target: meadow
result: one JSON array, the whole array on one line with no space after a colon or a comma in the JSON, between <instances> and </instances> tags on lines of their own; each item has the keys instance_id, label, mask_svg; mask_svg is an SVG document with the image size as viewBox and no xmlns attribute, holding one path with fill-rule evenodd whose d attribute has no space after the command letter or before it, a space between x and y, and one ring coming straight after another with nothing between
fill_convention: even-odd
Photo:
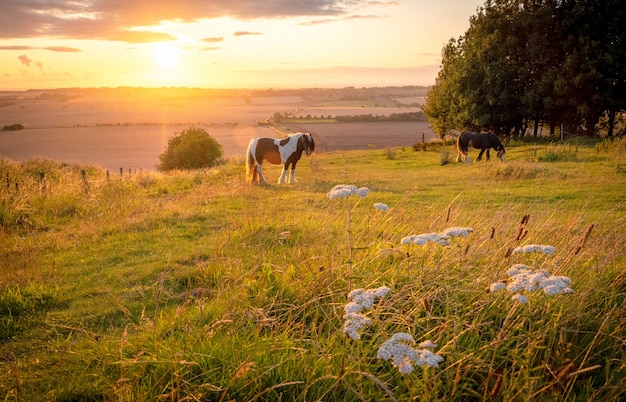
<instances>
[{"instance_id":1,"label":"meadow","mask_svg":"<svg viewBox=\"0 0 626 402\"><path fill-rule=\"evenodd\" d=\"M423 146L319 153L298 163L298 184L254 186L245 184L243 160L232 157L214 169L165 173L139 172L110 175L91 165L71 165L43 158L20 163L0 159L0 342L0 396L6 401L257 400L431 400L562 401L617 400L626 397L626 259L625 140L554 143L508 143L506 162L455 164L451 144L430 143ZM539 288L510 292L516 265L533 272L568 279L570 292L553 295ZM403 242L409 235L439 234L454 227L445 244ZM279 167L267 165L263 174L273 183L279 176ZM338 184L355 185L355 194L330 192ZM517 250L529 245L551 246L551 252Z\"/></svg>"}]
</instances>

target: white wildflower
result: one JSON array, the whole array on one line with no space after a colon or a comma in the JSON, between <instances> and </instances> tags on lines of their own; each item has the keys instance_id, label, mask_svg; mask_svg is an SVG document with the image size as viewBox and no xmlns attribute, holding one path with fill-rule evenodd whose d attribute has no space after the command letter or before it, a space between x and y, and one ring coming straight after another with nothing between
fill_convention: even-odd
<instances>
[{"instance_id":1,"label":"white wildflower","mask_svg":"<svg viewBox=\"0 0 626 402\"><path fill-rule=\"evenodd\" d=\"M344 312L347 314L352 313L356 313L360 312L363 308L364 307L360 304L353 302L349 302L351 303L347 303L344 307Z\"/></svg>"},{"instance_id":2,"label":"white wildflower","mask_svg":"<svg viewBox=\"0 0 626 402\"><path fill-rule=\"evenodd\" d=\"M443 361L442 357L427 349L423 349L417 350L412 347L414 341L411 335L406 333L396 333L378 349L377 357L387 360L391 360L393 365L396 366L401 373L407 374L413 371L413 364L422 366L438 367L439 363ZM421 344L427 347L436 347L436 344L429 341Z\"/></svg>"},{"instance_id":3,"label":"white wildflower","mask_svg":"<svg viewBox=\"0 0 626 402\"><path fill-rule=\"evenodd\" d=\"M375 203L374 206L374 208L380 211L388 211L389 209L389 208L386 204L380 203Z\"/></svg>"},{"instance_id":4,"label":"white wildflower","mask_svg":"<svg viewBox=\"0 0 626 402\"><path fill-rule=\"evenodd\" d=\"M422 348L436 348L438 345L430 340L426 340L426 341L420 343L418 346Z\"/></svg>"},{"instance_id":5,"label":"white wildflower","mask_svg":"<svg viewBox=\"0 0 626 402\"><path fill-rule=\"evenodd\" d=\"M418 358L415 364L422 366L422 367L427 366L437 368L442 361L443 363L443 357L427 349L418 350Z\"/></svg>"},{"instance_id":6,"label":"white wildflower","mask_svg":"<svg viewBox=\"0 0 626 402\"><path fill-rule=\"evenodd\" d=\"M536 252L543 253L550 256L554 253L555 247L548 245L531 244L524 246L518 247L513 250L513 253L527 253Z\"/></svg>"},{"instance_id":7,"label":"white wildflower","mask_svg":"<svg viewBox=\"0 0 626 402\"><path fill-rule=\"evenodd\" d=\"M384 297L390 290L387 286L382 286L374 289L363 290L365 289L356 289L352 291L348 294L348 299L352 300L354 304L355 303L360 305L364 308L367 309L371 308L375 300L378 298Z\"/></svg>"},{"instance_id":8,"label":"white wildflower","mask_svg":"<svg viewBox=\"0 0 626 402\"><path fill-rule=\"evenodd\" d=\"M352 195L356 195L362 197L368 196L370 190L366 187L357 188L355 185L349 185L341 184L339 185L335 185L326 195L331 199L338 198L343 199L348 197Z\"/></svg>"},{"instance_id":9,"label":"white wildflower","mask_svg":"<svg viewBox=\"0 0 626 402\"><path fill-rule=\"evenodd\" d=\"M371 324L372 320L359 313L363 310L370 309L377 298L383 297L391 290L385 286L381 286L374 289L367 289L360 288L352 290L348 295L348 299L352 301L344 305L344 311L345 313L343 317L346 320L344 324L344 332L351 338L356 340L360 339L359 331L365 326Z\"/></svg>"},{"instance_id":10,"label":"white wildflower","mask_svg":"<svg viewBox=\"0 0 626 402\"><path fill-rule=\"evenodd\" d=\"M525 271L531 271L532 269L528 265L522 264L514 264L513 266L506 271L509 276L512 277L516 275Z\"/></svg>"},{"instance_id":11,"label":"white wildflower","mask_svg":"<svg viewBox=\"0 0 626 402\"><path fill-rule=\"evenodd\" d=\"M401 240L401 244L417 244L422 246L430 242L444 246L450 246L450 238L457 237L466 237L469 233L473 232L473 228L451 227L440 233L427 233L416 235L412 235L405 237Z\"/></svg>"},{"instance_id":12,"label":"white wildflower","mask_svg":"<svg viewBox=\"0 0 626 402\"><path fill-rule=\"evenodd\" d=\"M523 291L533 292L539 289L543 289L546 294L550 296L565 293L573 293L573 291L569 286L572 280L568 277L551 275L547 270L540 270L534 271L527 266L522 264L517 264L507 270L507 274L511 277L511 282L506 286L507 290L513 293Z\"/></svg>"},{"instance_id":13,"label":"white wildflower","mask_svg":"<svg viewBox=\"0 0 626 402\"><path fill-rule=\"evenodd\" d=\"M369 188L365 187L360 187L362 188L358 188L354 193L360 197L364 197L368 195L370 191Z\"/></svg>"},{"instance_id":14,"label":"white wildflower","mask_svg":"<svg viewBox=\"0 0 626 402\"><path fill-rule=\"evenodd\" d=\"M364 327L371 324L372 320L365 316L354 312L351 312L344 315L345 322L343 330L346 335L355 340L359 340L360 336L359 331Z\"/></svg>"},{"instance_id":15,"label":"white wildflower","mask_svg":"<svg viewBox=\"0 0 626 402\"><path fill-rule=\"evenodd\" d=\"M497 282L490 284L489 291L490 293L494 293L498 291L502 290L506 288L506 284L502 282Z\"/></svg>"},{"instance_id":16,"label":"white wildflower","mask_svg":"<svg viewBox=\"0 0 626 402\"><path fill-rule=\"evenodd\" d=\"M518 293L518 294L513 295L511 299L515 301L517 301L521 304L527 304L529 301L527 297L527 296Z\"/></svg>"},{"instance_id":17,"label":"white wildflower","mask_svg":"<svg viewBox=\"0 0 626 402\"><path fill-rule=\"evenodd\" d=\"M444 230L443 234L448 236L451 237L467 237L469 233L471 233L474 231L473 228L465 227L451 227Z\"/></svg>"}]
</instances>

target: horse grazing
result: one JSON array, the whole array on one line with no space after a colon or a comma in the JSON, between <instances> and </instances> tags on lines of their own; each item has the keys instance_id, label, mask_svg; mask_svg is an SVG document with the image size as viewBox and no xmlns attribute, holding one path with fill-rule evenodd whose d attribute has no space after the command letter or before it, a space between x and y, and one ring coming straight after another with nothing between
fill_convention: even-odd
<instances>
[{"instance_id":1,"label":"horse grazing","mask_svg":"<svg viewBox=\"0 0 626 402\"><path fill-rule=\"evenodd\" d=\"M463 131L457 139L457 147L459 154L457 157L457 162L470 162L470 159L467 154L470 146L475 149L479 149L481 150L476 160L481 161L484 152L486 151L486 159L490 161L490 147L497 151L497 157L502 161L504 161L505 149L498 137L494 134L489 132L485 133L468 131Z\"/></svg>"},{"instance_id":2,"label":"horse grazing","mask_svg":"<svg viewBox=\"0 0 626 402\"><path fill-rule=\"evenodd\" d=\"M262 169L262 165L263 161L267 161L273 164L284 164L278 183L284 185L290 165L291 167L289 183L295 183L295 168L297 163L301 158L303 151L308 156L315 152L315 143L310 133L296 133L283 139L265 138L253 138L248 145L246 163L247 179L248 183L254 183L267 184L263 176Z\"/></svg>"}]
</instances>

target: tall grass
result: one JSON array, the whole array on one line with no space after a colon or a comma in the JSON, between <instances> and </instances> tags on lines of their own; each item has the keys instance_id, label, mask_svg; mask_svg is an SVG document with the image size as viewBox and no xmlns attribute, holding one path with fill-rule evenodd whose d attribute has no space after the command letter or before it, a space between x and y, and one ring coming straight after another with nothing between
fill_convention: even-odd
<instances>
[{"instance_id":1,"label":"tall grass","mask_svg":"<svg viewBox=\"0 0 626 402\"><path fill-rule=\"evenodd\" d=\"M549 149L546 145L508 146L506 163L440 164L440 150L397 149L392 159L379 150L320 154L302 164L298 185L261 187L244 185L242 164L235 160L210 171L135 174L108 178L98 169L38 160L23 165L1 161L2 178L9 172L11 184L2 188L2 229L0 233L0 322L4 340L0 347L0 392L6 400L409 400L614 400L625 397L626 280L624 276L626 217L623 199L626 177L614 170L614 154L592 145L578 145L574 160L528 161L528 148ZM540 291L528 294L529 304L518 304L507 292L486 292L492 282L508 279L505 271L517 262L571 278L575 293L549 297ZM444 361L437 367L417 367L411 374L401 374L391 362L377 358L378 348L398 331L410 334L417 343L432 339ZM372 322L361 330L359 341L345 337L343 330L348 291L385 285L391 290L364 313ZM473 227L473 234L452 240L450 246L400 244L406 235L440 231L451 226ZM370 194L356 202L328 199L327 192L337 183L369 187ZM534 243L555 246L554 255L511 253L512 248ZM265 175L277 177L279 167L266 166ZM45 169L47 184L42 190L38 174ZM88 190L83 187L80 170L87 170ZM386 212L372 207L378 201L390 206Z\"/></svg>"}]
</instances>

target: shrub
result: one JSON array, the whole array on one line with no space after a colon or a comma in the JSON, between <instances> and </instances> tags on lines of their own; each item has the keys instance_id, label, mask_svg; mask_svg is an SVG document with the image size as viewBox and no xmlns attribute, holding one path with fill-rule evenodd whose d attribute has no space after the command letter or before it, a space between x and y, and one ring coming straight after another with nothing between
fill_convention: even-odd
<instances>
[{"instance_id":1,"label":"shrub","mask_svg":"<svg viewBox=\"0 0 626 402\"><path fill-rule=\"evenodd\" d=\"M24 129L24 127L23 125L18 123L18 124L7 125L3 126L2 131L16 131Z\"/></svg>"},{"instance_id":2,"label":"shrub","mask_svg":"<svg viewBox=\"0 0 626 402\"><path fill-rule=\"evenodd\" d=\"M167 171L177 169L199 169L214 166L222 155L223 151L222 146L203 129L199 128L191 128L178 134L169 140L167 149L159 156L160 162L157 166L157 170L162 171Z\"/></svg>"}]
</instances>

